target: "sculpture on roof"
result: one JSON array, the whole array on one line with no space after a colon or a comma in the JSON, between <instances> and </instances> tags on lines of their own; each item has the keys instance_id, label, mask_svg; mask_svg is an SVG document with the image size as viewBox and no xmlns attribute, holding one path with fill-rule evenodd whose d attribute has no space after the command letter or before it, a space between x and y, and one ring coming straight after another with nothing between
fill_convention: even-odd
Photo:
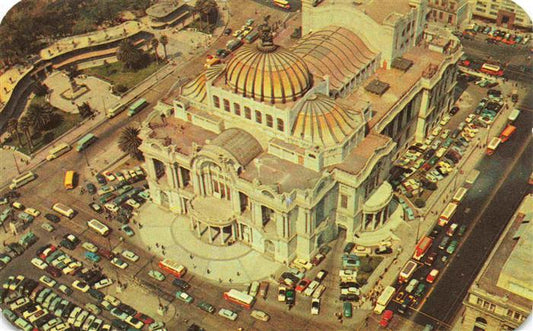
<instances>
[{"instance_id":1,"label":"sculpture on roof","mask_svg":"<svg viewBox=\"0 0 533 331\"><path fill-rule=\"evenodd\" d=\"M258 49L265 52L269 52L274 50L276 49L276 45L274 45L273 40L273 35L272 28L268 22L270 18L270 15L268 15L264 17L264 23L259 26L260 40L260 42L258 46Z\"/></svg>"}]
</instances>

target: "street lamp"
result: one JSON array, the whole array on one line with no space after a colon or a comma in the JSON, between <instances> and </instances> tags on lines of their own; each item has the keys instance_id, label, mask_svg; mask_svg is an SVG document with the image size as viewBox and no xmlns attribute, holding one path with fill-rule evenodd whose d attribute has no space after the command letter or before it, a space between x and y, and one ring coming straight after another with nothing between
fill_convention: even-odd
<instances>
[{"instance_id":1,"label":"street lamp","mask_svg":"<svg viewBox=\"0 0 533 331\"><path fill-rule=\"evenodd\" d=\"M422 216L423 215L418 215L417 231L415 241L415 245L418 244L419 238L420 227Z\"/></svg>"}]
</instances>

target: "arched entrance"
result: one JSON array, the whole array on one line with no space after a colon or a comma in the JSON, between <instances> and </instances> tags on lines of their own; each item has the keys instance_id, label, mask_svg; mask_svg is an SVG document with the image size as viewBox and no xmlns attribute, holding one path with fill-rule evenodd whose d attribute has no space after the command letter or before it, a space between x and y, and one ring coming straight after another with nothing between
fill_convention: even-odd
<instances>
[{"instance_id":1,"label":"arched entrance","mask_svg":"<svg viewBox=\"0 0 533 331\"><path fill-rule=\"evenodd\" d=\"M161 206L166 207L164 208L169 208L169 197L167 193L163 191L161 191L160 194L161 202Z\"/></svg>"},{"instance_id":2,"label":"arched entrance","mask_svg":"<svg viewBox=\"0 0 533 331\"><path fill-rule=\"evenodd\" d=\"M264 246L265 248L265 255L270 258L274 259L275 255L275 247L274 243L270 240L265 240Z\"/></svg>"}]
</instances>

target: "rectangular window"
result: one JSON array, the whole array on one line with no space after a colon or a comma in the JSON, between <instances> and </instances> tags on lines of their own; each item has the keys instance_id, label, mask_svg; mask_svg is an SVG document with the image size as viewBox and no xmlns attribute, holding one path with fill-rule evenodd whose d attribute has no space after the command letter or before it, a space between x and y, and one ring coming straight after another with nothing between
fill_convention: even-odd
<instances>
[{"instance_id":1,"label":"rectangular window","mask_svg":"<svg viewBox=\"0 0 533 331\"><path fill-rule=\"evenodd\" d=\"M224 109L225 111L230 112L230 105L229 100L225 99L223 101L224 105Z\"/></svg>"},{"instance_id":2,"label":"rectangular window","mask_svg":"<svg viewBox=\"0 0 533 331\"><path fill-rule=\"evenodd\" d=\"M214 107L219 108L220 108L220 100L218 96L213 96L213 99Z\"/></svg>"},{"instance_id":3,"label":"rectangular window","mask_svg":"<svg viewBox=\"0 0 533 331\"><path fill-rule=\"evenodd\" d=\"M251 119L251 112L250 108L245 106L244 108L245 118L247 119Z\"/></svg>"},{"instance_id":4,"label":"rectangular window","mask_svg":"<svg viewBox=\"0 0 533 331\"><path fill-rule=\"evenodd\" d=\"M346 195L342 194L341 195L341 208L342 208L346 209L347 207L348 201L348 197Z\"/></svg>"},{"instance_id":5,"label":"rectangular window","mask_svg":"<svg viewBox=\"0 0 533 331\"><path fill-rule=\"evenodd\" d=\"M255 113L255 119L257 123L261 124L262 122L262 116L261 112L256 110Z\"/></svg>"},{"instance_id":6,"label":"rectangular window","mask_svg":"<svg viewBox=\"0 0 533 331\"><path fill-rule=\"evenodd\" d=\"M238 103L234 103L233 108L234 106L234 111L235 115L239 116L241 115L240 106Z\"/></svg>"},{"instance_id":7,"label":"rectangular window","mask_svg":"<svg viewBox=\"0 0 533 331\"><path fill-rule=\"evenodd\" d=\"M489 309L490 311L494 312L495 308L495 304L492 304L491 302Z\"/></svg>"},{"instance_id":8,"label":"rectangular window","mask_svg":"<svg viewBox=\"0 0 533 331\"><path fill-rule=\"evenodd\" d=\"M519 320L521 319L521 314L517 312L515 312L514 315L514 319Z\"/></svg>"},{"instance_id":9,"label":"rectangular window","mask_svg":"<svg viewBox=\"0 0 533 331\"><path fill-rule=\"evenodd\" d=\"M482 299L478 298L477 299L477 303L478 305L482 305L483 301Z\"/></svg>"},{"instance_id":10,"label":"rectangular window","mask_svg":"<svg viewBox=\"0 0 533 331\"><path fill-rule=\"evenodd\" d=\"M266 117L266 123L268 127L272 128L273 126L273 119L271 115L267 114Z\"/></svg>"},{"instance_id":11,"label":"rectangular window","mask_svg":"<svg viewBox=\"0 0 533 331\"><path fill-rule=\"evenodd\" d=\"M283 120L278 118L277 121L277 127L278 131L279 131L283 132L284 130L284 124Z\"/></svg>"},{"instance_id":12,"label":"rectangular window","mask_svg":"<svg viewBox=\"0 0 533 331\"><path fill-rule=\"evenodd\" d=\"M513 311L511 310L507 310L507 314L506 312L507 317L510 317L510 319L513 315Z\"/></svg>"}]
</instances>

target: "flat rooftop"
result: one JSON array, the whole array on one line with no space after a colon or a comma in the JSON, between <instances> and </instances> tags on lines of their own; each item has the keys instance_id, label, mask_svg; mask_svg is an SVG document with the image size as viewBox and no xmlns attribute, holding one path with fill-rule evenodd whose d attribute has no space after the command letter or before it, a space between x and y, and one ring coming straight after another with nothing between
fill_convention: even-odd
<instances>
[{"instance_id":1,"label":"flat rooftop","mask_svg":"<svg viewBox=\"0 0 533 331\"><path fill-rule=\"evenodd\" d=\"M156 18L163 18L167 16L175 11L185 4L184 3L180 3L177 1L165 1L153 5L147 9L146 8L146 13L150 16Z\"/></svg>"},{"instance_id":2,"label":"flat rooftop","mask_svg":"<svg viewBox=\"0 0 533 331\"><path fill-rule=\"evenodd\" d=\"M403 16L411 11L411 7L409 4L409 0L361 0L352 2L361 4L356 7L364 12L375 21L380 24L384 24L393 17L395 13Z\"/></svg>"},{"instance_id":3,"label":"flat rooftop","mask_svg":"<svg viewBox=\"0 0 533 331\"><path fill-rule=\"evenodd\" d=\"M506 296L510 302L514 303L523 307L533 307L533 301L524 296L532 293L533 283L533 277L530 269L524 266L531 265L531 250L533 246L533 227L531 223L533 216L533 195L529 194L522 202L516 213L512 216L511 224L504 233L504 237L493 250L492 254L485 263L484 268L478 275L476 280L480 288L488 293L502 297ZM528 284L528 288L523 288L522 291L518 291L519 285ZM522 296L514 292L523 292ZM508 286L511 282L515 286ZM512 293L509 288L513 289Z\"/></svg>"},{"instance_id":4,"label":"flat rooftop","mask_svg":"<svg viewBox=\"0 0 533 331\"><path fill-rule=\"evenodd\" d=\"M403 54L402 58L408 61L412 61L412 65L406 72L399 69L385 69L380 67L372 76L368 77L366 81L363 82L349 95L342 100L351 105L353 109L363 109L369 101L372 106L373 116L369 123L370 128L380 121L403 96L420 80L425 69L430 65L434 65L438 66L443 62L445 55L420 46L416 46L407 53ZM371 82L376 80L389 85L388 89L381 95L367 91L365 87Z\"/></svg>"}]
</instances>

